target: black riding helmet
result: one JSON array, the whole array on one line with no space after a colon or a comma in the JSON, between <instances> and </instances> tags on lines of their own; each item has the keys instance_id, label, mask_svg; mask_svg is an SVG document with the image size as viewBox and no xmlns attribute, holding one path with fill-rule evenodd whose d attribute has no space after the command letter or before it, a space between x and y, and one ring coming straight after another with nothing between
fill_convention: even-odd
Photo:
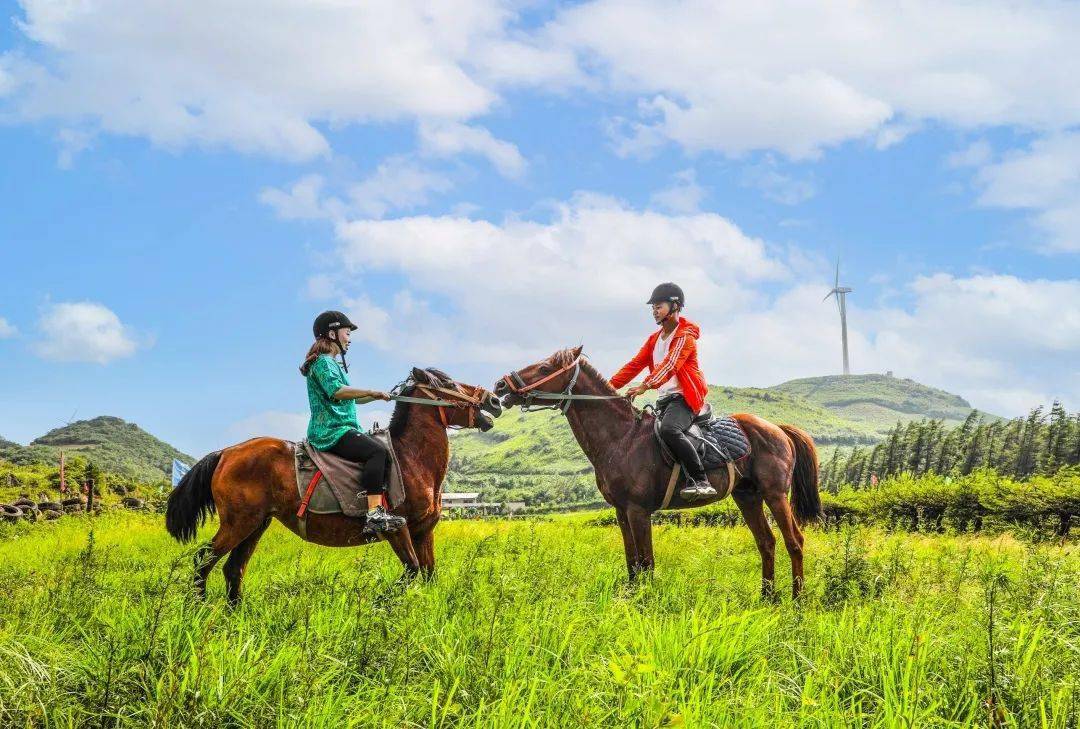
<instances>
[{"instance_id":1,"label":"black riding helmet","mask_svg":"<svg viewBox=\"0 0 1080 729\"><path fill-rule=\"evenodd\" d=\"M342 312L330 310L331 311L325 311L317 316L313 325L313 333L316 338L329 338L330 331L336 330L342 328L347 328L355 331L358 327L350 321L348 317Z\"/></svg>"},{"instance_id":2,"label":"black riding helmet","mask_svg":"<svg viewBox=\"0 0 1080 729\"><path fill-rule=\"evenodd\" d=\"M317 315L313 325L313 333L316 338L330 339L330 332L345 328L352 331L358 328L345 314L339 311L329 310ZM341 344L334 339L341 356L341 363L344 370L348 373L348 368L345 357L345 351Z\"/></svg>"},{"instance_id":3,"label":"black riding helmet","mask_svg":"<svg viewBox=\"0 0 1080 729\"><path fill-rule=\"evenodd\" d=\"M678 285L670 282L666 282L660 284L654 289L650 298L646 303L651 305L663 302L668 302L677 304L681 310L685 305L685 299L683 291Z\"/></svg>"}]
</instances>

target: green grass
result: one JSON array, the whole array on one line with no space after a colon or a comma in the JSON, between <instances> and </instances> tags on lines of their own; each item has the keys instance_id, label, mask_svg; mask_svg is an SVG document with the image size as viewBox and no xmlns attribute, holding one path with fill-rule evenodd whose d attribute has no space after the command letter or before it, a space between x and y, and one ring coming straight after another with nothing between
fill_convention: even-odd
<instances>
[{"instance_id":1,"label":"green grass","mask_svg":"<svg viewBox=\"0 0 1080 729\"><path fill-rule=\"evenodd\" d=\"M199 604L189 596L190 550L170 541L156 516L117 512L93 520L79 517L47 524L0 527L0 725L6 726L782 726L987 726L994 710L1005 726L1075 726L1080 715L1080 601L1076 593L1080 569L1075 547L1025 545L1010 538L891 535L875 529L807 533L808 591L802 603L763 604L758 598L758 554L747 529L657 527L655 537L659 567L655 579L636 588L626 585L620 537L615 528L589 526L596 513L536 521L457 521L438 527L439 574L434 582L397 586L400 569L386 544L339 551L306 545L276 525L267 533L249 568L246 603L234 613L224 606L221 572L214 573L209 603ZM783 590L789 588L788 563L779 549L777 570Z\"/></svg>"}]
</instances>

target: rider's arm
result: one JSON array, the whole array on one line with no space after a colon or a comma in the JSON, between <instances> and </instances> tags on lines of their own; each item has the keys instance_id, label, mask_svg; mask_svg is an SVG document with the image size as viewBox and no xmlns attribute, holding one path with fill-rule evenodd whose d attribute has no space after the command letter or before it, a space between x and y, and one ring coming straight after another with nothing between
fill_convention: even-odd
<instances>
[{"instance_id":1,"label":"rider's arm","mask_svg":"<svg viewBox=\"0 0 1080 729\"><path fill-rule=\"evenodd\" d=\"M682 336L673 342L664 360L657 365L652 372L645 380L643 384L648 389L657 388L682 368L686 361L696 350L696 340L689 336Z\"/></svg>"},{"instance_id":2,"label":"rider's arm","mask_svg":"<svg viewBox=\"0 0 1080 729\"><path fill-rule=\"evenodd\" d=\"M334 400L353 400L360 404L364 404L379 400L389 400L391 396L380 391L356 388L349 386L345 386L338 389L332 396Z\"/></svg>"},{"instance_id":3,"label":"rider's arm","mask_svg":"<svg viewBox=\"0 0 1080 729\"><path fill-rule=\"evenodd\" d=\"M633 378L650 364L651 360L651 350L648 340L633 358L625 365L610 379L610 383L614 388L618 389L633 380Z\"/></svg>"}]
</instances>

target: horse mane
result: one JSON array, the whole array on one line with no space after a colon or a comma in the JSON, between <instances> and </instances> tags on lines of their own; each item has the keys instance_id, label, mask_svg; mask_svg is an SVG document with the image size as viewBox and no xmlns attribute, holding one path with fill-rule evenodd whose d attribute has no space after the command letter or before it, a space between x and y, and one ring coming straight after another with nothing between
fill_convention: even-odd
<instances>
[{"instance_id":1,"label":"horse mane","mask_svg":"<svg viewBox=\"0 0 1080 729\"><path fill-rule=\"evenodd\" d=\"M604 392L603 394L618 394L616 390L612 387L605 376L600 373L586 356L582 355L580 359L580 369L594 379ZM557 367L566 367L572 364L576 356L574 348L566 348L556 352L550 359L552 364Z\"/></svg>"},{"instance_id":2,"label":"horse mane","mask_svg":"<svg viewBox=\"0 0 1080 729\"><path fill-rule=\"evenodd\" d=\"M401 437L408 423L409 411L409 404L400 401L395 403L395 407L390 419L388 426L388 430L391 437L396 439ZM399 393L408 396L412 394L414 387L410 385Z\"/></svg>"},{"instance_id":3,"label":"horse mane","mask_svg":"<svg viewBox=\"0 0 1080 729\"><path fill-rule=\"evenodd\" d=\"M397 401L388 425L388 431L392 438L400 438L408 424L410 408L408 403ZM430 377L434 385L440 387L453 387L455 383L449 375L437 368L426 368L422 370ZM411 396L416 388L416 383L411 373L403 383L398 393L405 396Z\"/></svg>"}]
</instances>

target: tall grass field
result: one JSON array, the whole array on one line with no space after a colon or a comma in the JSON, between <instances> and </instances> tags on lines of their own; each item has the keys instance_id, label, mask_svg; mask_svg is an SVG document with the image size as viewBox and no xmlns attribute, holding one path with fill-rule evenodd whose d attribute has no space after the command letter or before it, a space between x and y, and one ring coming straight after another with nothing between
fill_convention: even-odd
<instances>
[{"instance_id":1,"label":"tall grass field","mask_svg":"<svg viewBox=\"0 0 1080 729\"><path fill-rule=\"evenodd\" d=\"M536 521L445 521L437 530L438 573L434 581L401 584L400 567L386 544L337 551L305 544L278 526L271 527L249 565L243 606L233 611L225 606L220 569L213 574L209 601L198 603L189 594L192 549L172 542L158 515L111 511L99 516L0 527L0 726L315 727L576 727L797 727L1076 727L1080 721L1080 561L1074 545L1024 543L1009 535L961 536L889 533L872 526L807 532L807 592L797 604L786 596L775 605L759 599L759 557L746 528L657 526L657 574L642 585L627 585L619 531L584 513ZM788 562L779 548L777 560L780 593L790 595Z\"/></svg>"}]
</instances>

